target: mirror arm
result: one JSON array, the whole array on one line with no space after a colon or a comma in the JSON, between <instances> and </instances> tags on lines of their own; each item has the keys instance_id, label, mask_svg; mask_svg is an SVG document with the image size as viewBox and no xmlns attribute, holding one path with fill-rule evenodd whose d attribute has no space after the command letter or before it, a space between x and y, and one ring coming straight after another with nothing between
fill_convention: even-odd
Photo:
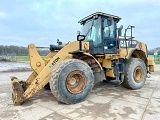
<instances>
[{"instance_id":1,"label":"mirror arm","mask_svg":"<svg viewBox=\"0 0 160 120\"><path fill-rule=\"evenodd\" d=\"M82 51L82 41L79 41L79 50Z\"/></svg>"}]
</instances>

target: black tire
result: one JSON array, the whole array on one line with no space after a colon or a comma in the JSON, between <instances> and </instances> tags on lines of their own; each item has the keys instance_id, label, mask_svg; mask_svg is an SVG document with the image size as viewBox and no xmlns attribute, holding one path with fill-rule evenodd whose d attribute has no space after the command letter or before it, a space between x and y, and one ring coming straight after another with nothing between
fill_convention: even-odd
<instances>
[{"instance_id":1,"label":"black tire","mask_svg":"<svg viewBox=\"0 0 160 120\"><path fill-rule=\"evenodd\" d=\"M147 71L146 66L143 60L142 60L138 58L130 58L132 59L128 60L126 67L126 69L123 83L122 84L124 87L132 89L139 89L143 87L145 83L147 75Z\"/></svg>"},{"instance_id":2,"label":"black tire","mask_svg":"<svg viewBox=\"0 0 160 120\"><path fill-rule=\"evenodd\" d=\"M53 95L57 98L57 100L67 104L74 104L83 101L88 95L91 91L93 87L94 81L94 76L92 71L89 65L83 61L82 60L74 59L69 59L65 60L56 66L52 72L50 83L51 93L52 91ZM78 89L74 89L74 84L80 87L75 87ZM72 83L74 83L73 85L72 87ZM81 79L82 78L84 79Z\"/></svg>"},{"instance_id":3,"label":"black tire","mask_svg":"<svg viewBox=\"0 0 160 120\"><path fill-rule=\"evenodd\" d=\"M50 84L48 82L44 87L44 89L49 90L50 90Z\"/></svg>"}]
</instances>

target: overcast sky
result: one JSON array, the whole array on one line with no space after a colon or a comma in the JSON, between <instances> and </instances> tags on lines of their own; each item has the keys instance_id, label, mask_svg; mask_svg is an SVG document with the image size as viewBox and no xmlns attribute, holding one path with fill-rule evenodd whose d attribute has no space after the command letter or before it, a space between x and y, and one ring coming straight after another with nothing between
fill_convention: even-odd
<instances>
[{"instance_id":1,"label":"overcast sky","mask_svg":"<svg viewBox=\"0 0 160 120\"><path fill-rule=\"evenodd\" d=\"M103 12L115 15L122 17L121 21L118 24L118 26L123 25L125 29L129 25L134 25L135 27L133 31L133 36L142 41L147 43L149 49L157 47L160 47L160 1L158 0L0 0L0 45L11 45L26 46L31 43L33 43L37 46L48 46L56 43L57 38L64 42L72 41L76 39L77 32L81 27L78 21L86 16L95 12Z\"/></svg>"}]
</instances>

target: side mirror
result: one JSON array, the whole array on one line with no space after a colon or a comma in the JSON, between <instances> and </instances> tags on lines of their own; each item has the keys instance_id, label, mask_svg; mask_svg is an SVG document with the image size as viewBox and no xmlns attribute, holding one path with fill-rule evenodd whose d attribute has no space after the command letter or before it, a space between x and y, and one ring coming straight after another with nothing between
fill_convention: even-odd
<instances>
[{"instance_id":1,"label":"side mirror","mask_svg":"<svg viewBox=\"0 0 160 120\"><path fill-rule=\"evenodd\" d=\"M78 41L82 41L85 40L85 35L77 35L77 39Z\"/></svg>"}]
</instances>

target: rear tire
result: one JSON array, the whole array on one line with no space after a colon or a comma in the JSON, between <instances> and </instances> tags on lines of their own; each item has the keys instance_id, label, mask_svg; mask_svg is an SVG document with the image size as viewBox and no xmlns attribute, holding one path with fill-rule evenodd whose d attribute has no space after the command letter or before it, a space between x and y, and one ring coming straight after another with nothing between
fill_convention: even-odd
<instances>
[{"instance_id":1,"label":"rear tire","mask_svg":"<svg viewBox=\"0 0 160 120\"><path fill-rule=\"evenodd\" d=\"M127 62L126 69L123 83L122 84L124 87L132 89L139 89L143 87L145 83L147 75L147 71L146 66L143 60L142 60L138 58L132 58Z\"/></svg>"},{"instance_id":2,"label":"rear tire","mask_svg":"<svg viewBox=\"0 0 160 120\"><path fill-rule=\"evenodd\" d=\"M69 59L65 60L56 66L52 72L52 74L50 82L49 81L50 85L51 91L53 94L57 99L57 100L67 104L74 104L83 101L88 95L91 91L93 87L94 81L94 76L92 71L89 65L83 61L82 60L74 59Z\"/></svg>"}]
</instances>

